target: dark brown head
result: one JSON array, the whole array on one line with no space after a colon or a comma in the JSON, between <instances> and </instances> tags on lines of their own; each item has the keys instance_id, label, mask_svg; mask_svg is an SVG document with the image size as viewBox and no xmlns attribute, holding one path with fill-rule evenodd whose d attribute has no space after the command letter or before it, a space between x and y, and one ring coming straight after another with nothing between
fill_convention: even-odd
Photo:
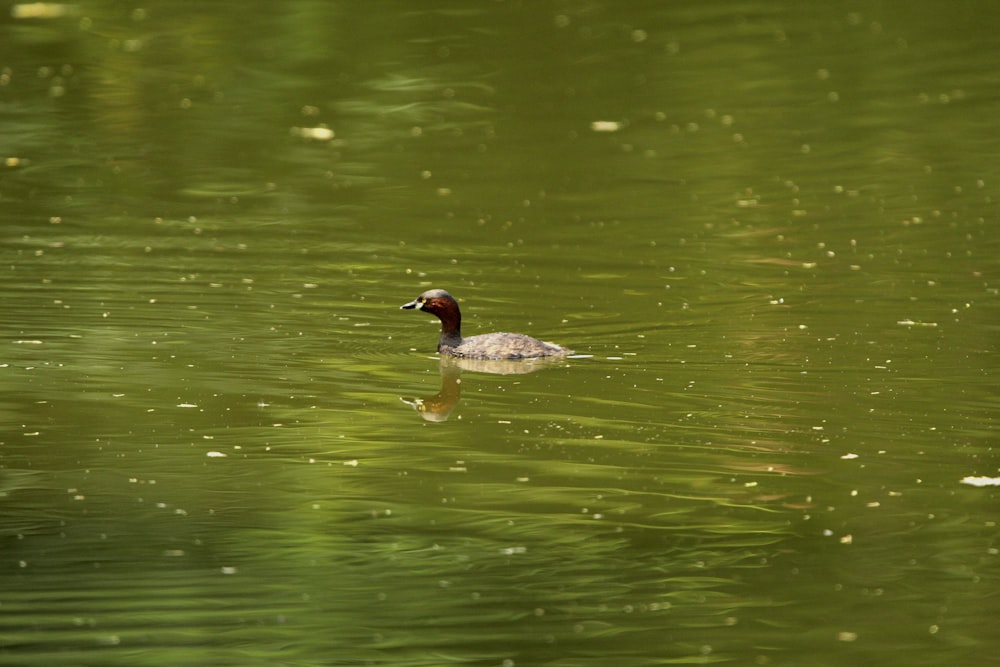
<instances>
[{"instance_id":1,"label":"dark brown head","mask_svg":"<svg viewBox=\"0 0 1000 667\"><path fill-rule=\"evenodd\" d=\"M441 289L433 289L424 292L414 300L401 306L400 309L418 309L433 314L442 321L442 335L460 337L461 316L458 304L454 298L447 292Z\"/></svg>"}]
</instances>

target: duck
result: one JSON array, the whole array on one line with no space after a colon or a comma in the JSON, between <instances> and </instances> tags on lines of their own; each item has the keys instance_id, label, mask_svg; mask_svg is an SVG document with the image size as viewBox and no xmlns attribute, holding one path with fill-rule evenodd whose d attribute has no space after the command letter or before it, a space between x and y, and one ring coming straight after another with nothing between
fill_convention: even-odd
<instances>
[{"instance_id":1,"label":"duck","mask_svg":"<svg viewBox=\"0 0 1000 667\"><path fill-rule=\"evenodd\" d=\"M461 334L461 313L458 303L454 297L443 289L431 289L422 293L414 300L402 305L400 309L420 310L435 315L441 322L441 332L437 349L440 354L460 358L490 360L502 360L525 359L545 357L560 357L574 354L572 350L550 342L546 342L523 334L500 332L477 335L465 338Z\"/></svg>"}]
</instances>

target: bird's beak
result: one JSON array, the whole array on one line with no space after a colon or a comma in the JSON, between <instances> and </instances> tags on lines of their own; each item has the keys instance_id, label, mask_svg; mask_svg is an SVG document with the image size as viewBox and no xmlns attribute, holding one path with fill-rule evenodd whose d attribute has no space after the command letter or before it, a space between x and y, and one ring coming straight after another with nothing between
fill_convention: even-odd
<instances>
[{"instance_id":1,"label":"bird's beak","mask_svg":"<svg viewBox=\"0 0 1000 667\"><path fill-rule=\"evenodd\" d=\"M400 306L400 309L421 309L422 304L415 300Z\"/></svg>"}]
</instances>

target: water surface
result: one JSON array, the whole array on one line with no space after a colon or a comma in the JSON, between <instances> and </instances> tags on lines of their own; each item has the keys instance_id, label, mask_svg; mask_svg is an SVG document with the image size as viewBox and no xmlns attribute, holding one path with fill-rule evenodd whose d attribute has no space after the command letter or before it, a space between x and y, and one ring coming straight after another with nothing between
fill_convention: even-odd
<instances>
[{"instance_id":1,"label":"water surface","mask_svg":"<svg viewBox=\"0 0 1000 667\"><path fill-rule=\"evenodd\" d=\"M996 656L998 557L996 514L1000 237L997 226L997 32L991 4L916 2L900 13L880 3L599 3L304 2L292 5L164 2L154 6L46 5L42 18L16 11L0 23L0 109L6 131L0 173L3 430L0 453L0 663L106 665L340 665L977 664ZM462 301L465 334L513 329L575 348L577 357L535 367L442 364L435 354L437 322L397 307L431 286L446 288Z\"/></svg>"}]
</instances>

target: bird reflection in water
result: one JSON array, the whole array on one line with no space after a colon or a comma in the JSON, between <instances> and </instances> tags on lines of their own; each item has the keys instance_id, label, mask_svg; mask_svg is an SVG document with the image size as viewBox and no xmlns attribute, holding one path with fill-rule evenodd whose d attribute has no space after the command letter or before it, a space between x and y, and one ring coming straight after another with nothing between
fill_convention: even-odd
<instances>
[{"instance_id":1,"label":"bird reflection in water","mask_svg":"<svg viewBox=\"0 0 1000 667\"><path fill-rule=\"evenodd\" d=\"M402 401L416 410L425 421L436 422L446 421L459 402L461 395L462 373L467 372L503 375L528 374L546 368L566 365L565 359L558 357L543 357L528 359L506 360L484 360L442 356L440 360L441 385L439 391L434 395L421 398L417 397L410 399L401 397Z\"/></svg>"}]
</instances>

